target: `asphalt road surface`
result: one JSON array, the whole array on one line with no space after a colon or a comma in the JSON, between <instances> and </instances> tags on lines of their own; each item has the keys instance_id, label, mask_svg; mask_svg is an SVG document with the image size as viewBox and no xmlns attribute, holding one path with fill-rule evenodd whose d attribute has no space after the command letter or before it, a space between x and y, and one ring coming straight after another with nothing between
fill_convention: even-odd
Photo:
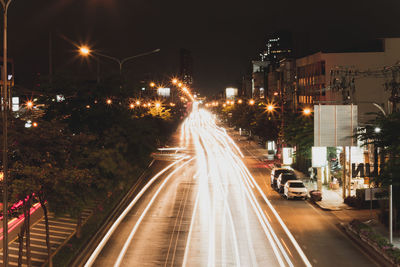
<instances>
[{"instance_id":1,"label":"asphalt road surface","mask_svg":"<svg viewBox=\"0 0 400 267\"><path fill-rule=\"evenodd\" d=\"M251 148L236 144L223 128L216 126L214 115L195 106L193 111L183 124L174 142L183 149L173 157L165 155L170 164L154 177L149 177L149 182L135 198L126 210L110 229L85 266L376 266L374 262L341 233L336 226L337 219L334 215L322 212L305 201L290 201L284 200L268 186L269 170L260 164L251 152Z\"/></svg>"}]
</instances>

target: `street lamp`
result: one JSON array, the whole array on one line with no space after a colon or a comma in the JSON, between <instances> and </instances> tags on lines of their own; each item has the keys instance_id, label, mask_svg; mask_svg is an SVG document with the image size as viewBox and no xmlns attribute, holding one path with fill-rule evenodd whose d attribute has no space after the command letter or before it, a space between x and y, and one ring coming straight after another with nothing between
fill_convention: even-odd
<instances>
[{"instance_id":1,"label":"street lamp","mask_svg":"<svg viewBox=\"0 0 400 267\"><path fill-rule=\"evenodd\" d=\"M8 265L8 204L8 185L7 187L8 179L8 158L7 151L8 153L7 130L7 118L9 106L8 103L8 83L7 60L7 21L8 9L10 4L12 0L0 0L3 10L3 75L2 102L3 112L2 111L3 128L3 188L2 186L3 192L3 266L7 267Z\"/></svg>"},{"instance_id":2,"label":"street lamp","mask_svg":"<svg viewBox=\"0 0 400 267\"><path fill-rule=\"evenodd\" d=\"M79 51L81 55L86 56L90 54L91 52L91 51L88 47L84 46L80 47Z\"/></svg>"},{"instance_id":3,"label":"street lamp","mask_svg":"<svg viewBox=\"0 0 400 267\"><path fill-rule=\"evenodd\" d=\"M27 108L28 109L32 109L33 107L33 102L31 101L27 101L25 104Z\"/></svg>"},{"instance_id":4,"label":"street lamp","mask_svg":"<svg viewBox=\"0 0 400 267\"><path fill-rule=\"evenodd\" d=\"M311 113L311 109L309 108L305 108L304 110L303 108L303 113L304 115L309 116Z\"/></svg>"},{"instance_id":5,"label":"street lamp","mask_svg":"<svg viewBox=\"0 0 400 267\"><path fill-rule=\"evenodd\" d=\"M93 54L102 57L107 58L116 62L119 64L119 69L120 77L122 74L122 70L123 64L130 60L140 57L148 55L155 53L160 52L160 49L156 49L148 52L142 53L136 55L121 59L94 51L90 49L86 46L83 46L79 47L80 54L84 56L88 56L91 54Z\"/></svg>"},{"instance_id":6,"label":"street lamp","mask_svg":"<svg viewBox=\"0 0 400 267\"><path fill-rule=\"evenodd\" d=\"M274 105L270 104L267 106L267 111L270 112L274 111L275 108Z\"/></svg>"},{"instance_id":7,"label":"street lamp","mask_svg":"<svg viewBox=\"0 0 400 267\"><path fill-rule=\"evenodd\" d=\"M249 101L249 105L254 105L255 103L256 102L252 99Z\"/></svg>"}]
</instances>

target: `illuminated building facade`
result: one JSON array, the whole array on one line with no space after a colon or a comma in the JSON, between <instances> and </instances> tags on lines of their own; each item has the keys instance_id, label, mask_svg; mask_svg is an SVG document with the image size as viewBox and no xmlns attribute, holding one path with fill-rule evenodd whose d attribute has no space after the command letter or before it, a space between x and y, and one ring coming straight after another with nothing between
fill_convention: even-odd
<instances>
[{"instance_id":1,"label":"illuminated building facade","mask_svg":"<svg viewBox=\"0 0 400 267\"><path fill-rule=\"evenodd\" d=\"M191 52L191 51L182 48L180 51L180 77L183 82L188 85L192 85L193 83L193 58Z\"/></svg>"}]
</instances>

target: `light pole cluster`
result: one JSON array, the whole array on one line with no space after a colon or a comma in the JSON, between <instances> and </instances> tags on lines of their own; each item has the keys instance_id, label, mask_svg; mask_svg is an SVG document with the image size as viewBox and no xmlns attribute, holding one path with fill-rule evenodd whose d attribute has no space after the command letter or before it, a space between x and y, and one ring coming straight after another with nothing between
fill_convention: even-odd
<instances>
[{"instance_id":1,"label":"light pole cluster","mask_svg":"<svg viewBox=\"0 0 400 267\"><path fill-rule=\"evenodd\" d=\"M195 101L195 99L190 91L189 87L186 85L181 81L176 78L173 78L171 81L171 83L181 89L184 94L192 101Z\"/></svg>"},{"instance_id":2,"label":"light pole cluster","mask_svg":"<svg viewBox=\"0 0 400 267\"><path fill-rule=\"evenodd\" d=\"M230 105L247 103L250 106L254 106L257 102L253 99L249 99L246 103L243 99L241 99L235 100L227 100L221 103L220 102L216 101L213 101L205 104L206 107L216 107L222 104L223 107ZM275 112L278 108L274 102L270 102L264 103L266 102L261 102L261 105L265 106L265 110L269 113ZM308 116L312 114L312 109L309 107L304 107L301 112L303 115Z\"/></svg>"}]
</instances>

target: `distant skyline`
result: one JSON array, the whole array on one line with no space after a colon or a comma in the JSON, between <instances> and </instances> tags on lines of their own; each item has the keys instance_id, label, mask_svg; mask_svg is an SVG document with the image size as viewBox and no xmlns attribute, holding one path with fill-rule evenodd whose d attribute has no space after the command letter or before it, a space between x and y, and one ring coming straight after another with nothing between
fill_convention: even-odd
<instances>
[{"instance_id":1,"label":"distant skyline","mask_svg":"<svg viewBox=\"0 0 400 267\"><path fill-rule=\"evenodd\" d=\"M227 86L239 80L248 68L251 60L257 58L260 51L264 48L268 34L281 30L293 31L298 36L306 36L309 40L310 49L316 51L320 49L347 47L359 41L388 36L400 36L400 25L398 21L399 2L390 0L374 1L344 1L324 2L313 0L284 2L259 0L247 1L205 1L119 0L53 0L50 4L46 0L29 1L13 0L9 10L9 56L15 60L16 79L26 86L35 73L48 74L48 55L49 31L53 32L53 62L55 71L62 69L75 68L91 71L95 66L87 66L86 62L76 56L72 45L58 37L57 32L79 43L87 43L107 54L122 58L158 48L162 53L130 62L125 66L129 71L138 77L143 73L153 72L173 75L179 73L179 49L184 48L192 52L194 64L194 85L196 90L208 94L222 90ZM113 64L107 63L104 72Z\"/></svg>"}]
</instances>

